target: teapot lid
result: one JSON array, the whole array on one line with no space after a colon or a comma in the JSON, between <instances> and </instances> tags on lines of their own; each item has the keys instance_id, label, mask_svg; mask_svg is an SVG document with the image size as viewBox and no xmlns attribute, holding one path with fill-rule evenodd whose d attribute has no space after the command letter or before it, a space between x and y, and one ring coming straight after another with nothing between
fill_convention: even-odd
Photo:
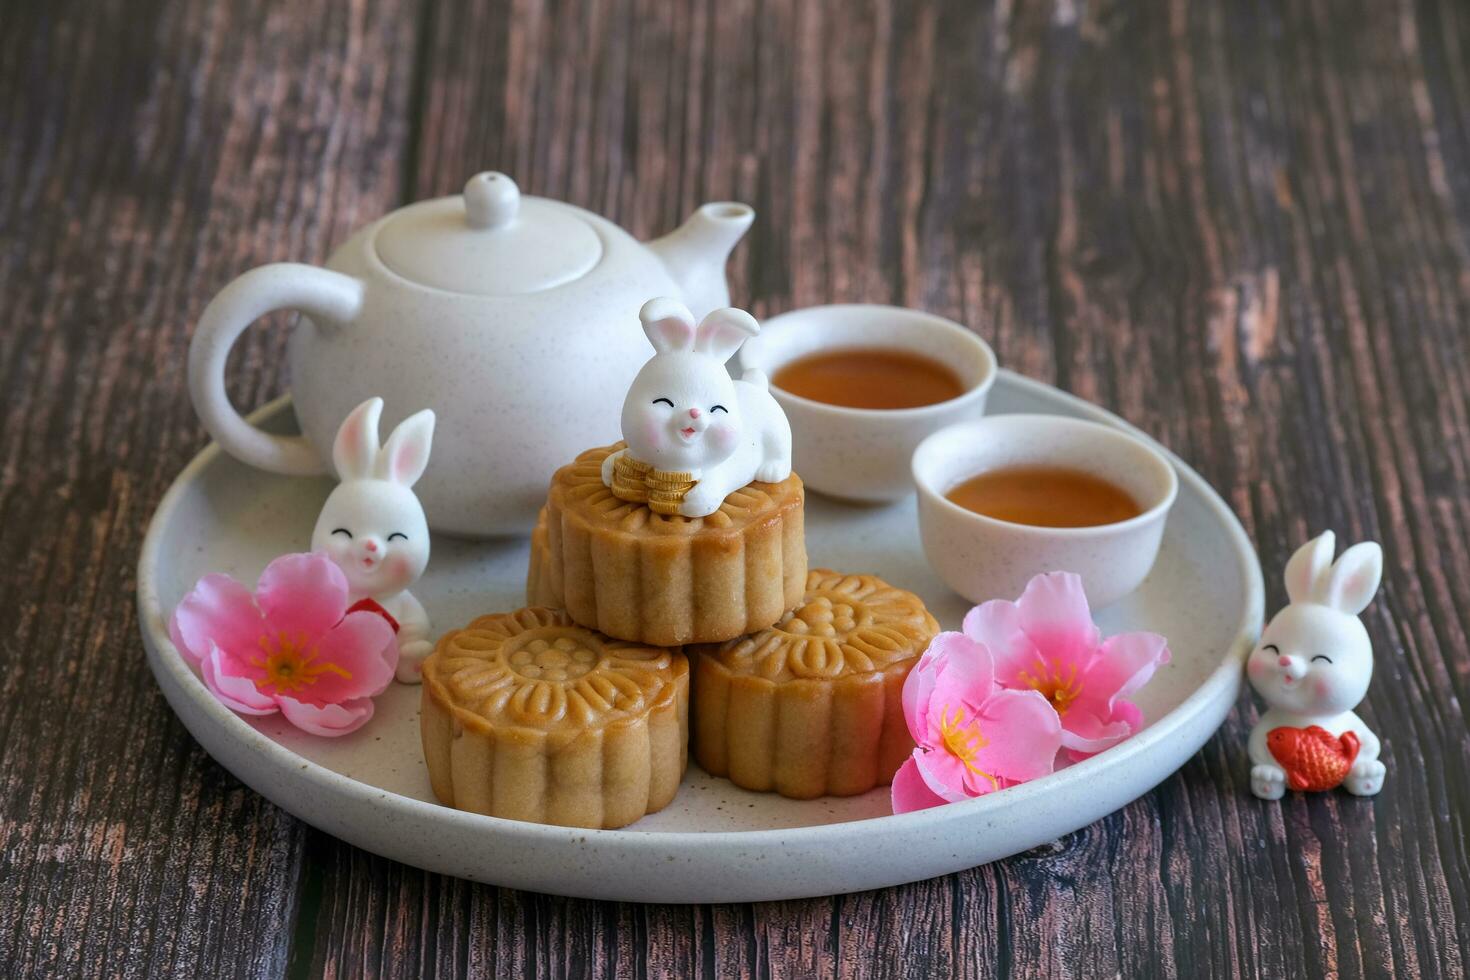
<instances>
[{"instance_id":1,"label":"teapot lid","mask_svg":"<svg viewBox=\"0 0 1470 980\"><path fill-rule=\"evenodd\" d=\"M402 209L384 222L376 236L376 252L388 269L415 283L457 293L489 296L526 294L554 288L586 275L602 260L603 244L597 233L573 207L535 197L522 197L513 179L499 172L483 172L470 179L461 196L428 201Z\"/></svg>"}]
</instances>

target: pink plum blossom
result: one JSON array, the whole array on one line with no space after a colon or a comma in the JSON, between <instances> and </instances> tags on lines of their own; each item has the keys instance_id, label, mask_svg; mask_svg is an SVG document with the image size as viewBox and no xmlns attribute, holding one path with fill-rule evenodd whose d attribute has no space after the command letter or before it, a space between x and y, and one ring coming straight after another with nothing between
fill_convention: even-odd
<instances>
[{"instance_id":1,"label":"pink plum blossom","mask_svg":"<svg viewBox=\"0 0 1470 980\"><path fill-rule=\"evenodd\" d=\"M944 632L935 637L906 680L901 696L906 722L917 747L894 776L891 792L895 814L978 796L1052 772L1060 742L1059 717L1045 697L1036 691L1010 691L999 688L990 650L964 633Z\"/></svg>"},{"instance_id":2,"label":"pink plum blossom","mask_svg":"<svg viewBox=\"0 0 1470 980\"><path fill-rule=\"evenodd\" d=\"M205 575L175 609L168 628L174 645L186 659L198 666L206 687L226 706L246 716L280 713L295 726L315 735L338 736L358 729L373 716L373 697L382 692L393 679L399 653L393 628L384 616L371 611L348 611L349 584L339 566L322 554L289 554L273 560L259 578L255 593L226 574Z\"/></svg>"},{"instance_id":3,"label":"pink plum blossom","mask_svg":"<svg viewBox=\"0 0 1470 980\"><path fill-rule=\"evenodd\" d=\"M1050 572L1033 577L1017 601L993 600L972 609L963 621L963 633L993 655L997 682L1007 689L1036 691L1052 705L1061 721L1061 742L1074 759L1094 754L1123 740L1142 726L1141 711L1127 698L1138 691L1171 656L1165 639L1156 633L1127 632L1103 640L1092 618L1080 577L1068 572Z\"/></svg>"}]
</instances>

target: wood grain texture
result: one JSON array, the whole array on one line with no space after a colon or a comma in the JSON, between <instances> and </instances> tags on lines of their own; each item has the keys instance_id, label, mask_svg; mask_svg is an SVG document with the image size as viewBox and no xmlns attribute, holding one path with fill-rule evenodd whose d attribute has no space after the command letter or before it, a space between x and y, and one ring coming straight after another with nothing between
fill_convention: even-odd
<instances>
[{"instance_id":1,"label":"wood grain texture","mask_svg":"<svg viewBox=\"0 0 1470 980\"><path fill-rule=\"evenodd\" d=\"M216 6L151 0L135 5L9 4L0 28L0 595L0 961L7 975L654 976L1465 977L1470 948L1470 642L1470 71L1470 12L1454 0L1304 0L1233 3L810 3L799 0L494 0ZM1371 803L1335 793L1264 805L1248 796L1245 735L1257 712L1248 697L1198 757L1156 791L1107 820L1013 860L900 889L800 902L708 907L625 906L517 893L431 875L360 852L292 821L211 764L172 718L143 669L130 590L142 520L200 441L178 367L197 312L227 278L266 259L319 259L355 225L403 199L451 192L487 166L510 171L527 191L573 200L650 237L706 199L745 199L760 217L731 264L732 294L761 315L832 300L898 302L954 317L985 333L1006 365L1106 404L1173 447L1223 492L1259 546L1272 608L1284 600L1278 572L1294 546L1323 527L1385 544L1386 586L1366 616L1380 663L1363 715L1385 738L1388 788ZM248 333L231 391L245 405L280 390L282 330Z\"/></svg>"},{"instance_id":2,"label":"wood grain texture","mask_svg":"<svg viewBox=\"0 0 1470 980\"><path fill-rule=\"evenodd\" d=\"M249 265L286 257L320 258L355 225L397 200L407 139L412 45L400 43L400 24L417 19L405 3L182 4L161 0L8 4L0 15L0 478L0 923L0 976L280 976L286 968L299 901L307 830L212 763L172 715L145 667L134 608L135 562L149 514L179 468L204 442L185 395L182 370L189 330L212 293ZM258 330L244 341L231 393L245 405L280 390L284 330Z\"/></svg>"}]
</instances>

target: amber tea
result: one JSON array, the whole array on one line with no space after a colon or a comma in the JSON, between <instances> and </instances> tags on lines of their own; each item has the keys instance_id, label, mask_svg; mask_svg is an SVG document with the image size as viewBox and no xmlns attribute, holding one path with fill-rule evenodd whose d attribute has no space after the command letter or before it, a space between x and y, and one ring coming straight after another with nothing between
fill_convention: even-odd
<instances>
[{"instance_id":1,"label":"amber tea","mask_svg":"<svg viewBox=\"0 0 1470 980\"><path fill-rule=\"evenodd\" d=\"M773 379L776 386L790 393L819 402L850 408L889 410L921 407L953 399L964 393L965 387L958 376L944 364L924 356L901 350L882 348L853 348L818 352L798 359L778 369Z\"/></svg>"},{"instance_id":2,"label":"amber tea","mask_svg":"<svg viewBox=\"0 0 1470 980\"><path fill-rule=\"evenodd\" d=\"M1086 527L1121 522L1140 515L1144 510L1127 492L1105 480L1083 471L1051 465L1020 465L983 472L957 485L946 495L949 500L973 512L1012 523L1055 528Z\"/></svg>"}]
</instances>

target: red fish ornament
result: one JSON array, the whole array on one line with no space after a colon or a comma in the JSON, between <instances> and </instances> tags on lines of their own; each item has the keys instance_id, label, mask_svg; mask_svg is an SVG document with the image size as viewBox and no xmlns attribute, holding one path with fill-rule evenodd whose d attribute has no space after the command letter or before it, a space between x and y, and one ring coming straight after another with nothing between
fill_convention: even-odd
<instances>
[{"instance_id":1,"label":"red fish ornament","mask_svg":"<svg viewBox=\"0 0 1470 980\"><path fill-rule=\"evenodd\" d=\"M1324 728L1315 725L1306 728L1278 727L1267 732L1266 740L1269 751L1285 772L1286 786L1295 791L1323 791L1336 788L1345 780L1360 751L1360 740L1351 730L1335 737Z\"/></svg>"},{"instance_id":2,"label":"red fish ornament","mask_svg":"<svg viewBox=\"0 0 1470 980\"><path fill-rule=\"evenodd\" d=\"M1350 547L1334 561L1335 537L1330 530L1295 551L1283 574L1290 602L1271 619L1246 664L1248 680L1267 706L1250 734L1251 791L1261 799L1278 800L1288 791L1325 791L1341 786L1354 795L1373 796L1381 790L1385 773L1378 739L1354 711L1369 687L1373 663L1372 642L1359 616L1378 590L1382 569L1382 548L1368 541Z\"/></svg>"}]
</instances>

